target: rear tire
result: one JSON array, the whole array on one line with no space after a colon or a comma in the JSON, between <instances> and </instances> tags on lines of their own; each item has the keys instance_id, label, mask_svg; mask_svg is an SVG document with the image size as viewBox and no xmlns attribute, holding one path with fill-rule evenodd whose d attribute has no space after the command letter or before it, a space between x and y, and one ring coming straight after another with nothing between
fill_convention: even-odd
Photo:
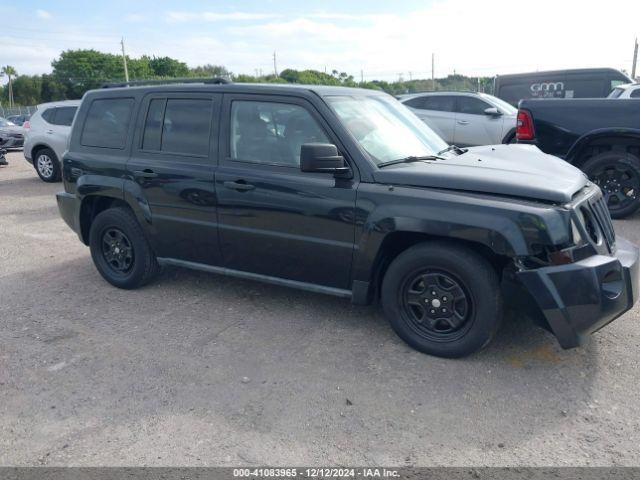
<instances>
[{"instance_id":1,"label":"rear tire","mask_svg":"<svg viewBox=\"0 0 640 480\"><path fill-rule=\"evenodd\" d=\"M55 153L50 148L45 148L37 151L33 163L37 173L41 180L48 183L52 183L60 181L61 177L61 172L60 163Z\"/></svg>"},{"instance_id":2,"label":"rear tire","mask_svg":"<svg viewBox=\"0 0 640 480\"><path fill-rule=\"evenodd\" d=\"M118 207L106 210L97 215L92 223L90 231L90 247L92 258L96 267L103 278L116 287L126 289L132 289L146 284L154 278L159 271L159 265L141 227L132 212L125 208Z\"/></svg>"},{"instance_id":3,"label":"rear tire","mask_svg":"<svg viewBox=\"0 0 640 480\"><path fill-rule=\"evenodd\" d=\"M395 332L412 347L422 352L440 357L455 358L467 356L481 349L490 342L501 324L503 313L501 292L497 273L487 260L467 248L449 245L439 242L429 242L414 246L399 255L390 265L383 279L381 297L384 312Z\"/></svg>"},{"instance_id":4,"label":"rear tire","mask_svg":"<svg viewBox=\"0 0 640 480\"><path fill-rule=\"evenodd\" d=\"M612 218L618 219L627 217L637 211L640 206L640 159L636 156L626 152L609 151L594 156L583 165L582 169L593 182L601 188Z\"/></svg>"}]
</instances>

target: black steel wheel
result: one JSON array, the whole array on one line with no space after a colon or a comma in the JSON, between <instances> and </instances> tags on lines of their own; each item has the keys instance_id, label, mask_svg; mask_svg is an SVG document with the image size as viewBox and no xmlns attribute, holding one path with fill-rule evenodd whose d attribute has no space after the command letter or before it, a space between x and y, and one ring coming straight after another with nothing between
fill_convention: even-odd
<instances>
[{"instance_id":1,"label":"black steel wheel","mask_svg":"<svg viewBox=\"0 0 640 480\"><path fill-rule=\"evenodd\" d=\"M582 168L592 181L601 188L606 203L612 218L623 218L635 212L640 206L640 159L625 152L610 151L594 156Z\"/></svg>"},{"instance_id":2,"label":"black steel wheel","mask_svg":"<svg viewBox=\"0 0 640 480\"><path fill-rule=\"evenodd\" d=\"M124 207L115 207L106 210L98 214L91 224L89 235L89 244L93 261L100 274L110 283L116 287L130 289L146 284L158 273L159 267L155 256L139 223L131 210Z\"/></svg>"},{"instance_id":3,"label":"black steel wheel","mask_svg":"<svg viewBox=\"0 0 640 480\"><path fill-rule=\"evenodd\" d=\"M114 274L127 274L132 268L134 261L134 249L132 243L126 235L119 228L113 227L105 229L102 235L102 255L107 265L112 269Z\"/></svg>"},{"instance_id":4,"label":"black steel wheel","mask_svg":"<svg viewBox=\"0 0 640 480\"><path fill-rule=\"evenodd\" d=\"M495 334L502 320L502 295L498 276L492 265L483 257L464 246L434 241L416 245L404 251L389 266L382 281L381 300L384 312L392 327L400 337L417 350L436 356L455 358L471 354L487 345Z\"/></svg>"},{"instance_id":5,"label":"black steel wheel","mask_svg":"<svg viewBox=\"0 0 640 480\"><path fill-rule=\"evenodd\" d=\"M470 320L472 319L473 303L471 296L466 290L462 282L449 272L441 270L426 270L407 277L399 292L404 313L410 326L417 334L434 341L449 341L464 334L470 326Z\"/></svg>"}]
</instances>

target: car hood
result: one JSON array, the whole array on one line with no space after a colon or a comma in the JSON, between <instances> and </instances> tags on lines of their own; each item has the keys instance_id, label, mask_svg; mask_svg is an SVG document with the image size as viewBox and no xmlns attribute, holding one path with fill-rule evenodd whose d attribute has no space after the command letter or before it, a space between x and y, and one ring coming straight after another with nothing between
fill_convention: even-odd
<instances>
[{"instance_id":1,"label":"car hood","mask_svg":"<svg viewBox=\"0 0 640 480\"><path fill-rule=\"evenodd\" d=\"M442 188L514 196L561 203L570 201L573 195L587 184L588 180L584 173L561 159L543 153L536 146L512 144L468 148L466 153L456 156L452 155L443 160L399 164L374 171L375 182L410 186Z\"/></svg>"}]
</instances>

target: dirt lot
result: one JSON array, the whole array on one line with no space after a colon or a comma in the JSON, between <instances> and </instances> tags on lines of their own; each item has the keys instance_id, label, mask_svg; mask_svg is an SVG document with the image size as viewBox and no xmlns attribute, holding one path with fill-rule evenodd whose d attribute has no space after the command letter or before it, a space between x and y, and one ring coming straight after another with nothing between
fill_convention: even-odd
<instances>
[{"instance_id":1,"label":"dirt lot","mask_svg":"<svg viewBox=\"0 0 640 480\"><path fill-rule=\"evenodd\" d=\"M54 196L61 184L43 184L19 152L9 154L10 166L0 170L0 465L245 465L249 464L444 465L637 465L640 452L640 328L638 307L597 334L585 348L561 351L552 336L520 318L509 321L490 348L464 361L441 360L415 352L396 337L376 307L354 307L346 300L173 268L152 285L136 291L119 291L103 281L92 265L89 252L59 218ZM640 243L640 216L616 223L617 233Z\"/></svg>"}]
</instances>

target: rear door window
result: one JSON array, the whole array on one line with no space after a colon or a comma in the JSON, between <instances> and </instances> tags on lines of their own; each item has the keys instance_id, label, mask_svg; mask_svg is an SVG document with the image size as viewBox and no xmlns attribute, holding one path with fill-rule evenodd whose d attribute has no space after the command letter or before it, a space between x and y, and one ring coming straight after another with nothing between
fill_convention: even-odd
<instances>
[{"instance_id":1,"label":"rear door window","mask_svg":"<svg viewBox=\"0 0 640 480\"><path fill-rule=\"evenodd\" d=\"M640 88L636 88L638 89L633 90L630 95L630 98L640 98Z\"/></svg>"},{"instance_id":2,"label":"rear door window","mask_svg":"<svg viewBox=\"0 0 640 480\"><path fill-rule=\"evenodd\" d=\"M85 146L118 149L122 149L125 147L134 103L134 98L107 98L108 99L94 99L89 108L81 136L81 144Z\"/></svg>"},{"instance_id":3,"label":"rear door window","mask_svg":"<svg viewBox=\"0 0 640 480\"><path fill-rule=\"evenodd\" d=\"M212 99L196 98L155 98L150 101L144 129L142 146L143 150L158 151L177 154L197 156L208 156L213 103Z\"/></svg>"},{"instance_id":4,"label":"rear door window","mask_svg":"<svg viewBox=\"0 0 640 480\"><path fill-rule=\"evenodd\" d=\"M41 116L47 123L53 124L53 122L55 114L55 107L54 107L44 110Z\"/></svg>"},{"instance_id":5,"label":"rear door window","mask_svg":"<svg viewBox=\"0 0 640 480\"><path fill-rule=\"evenodd\" d=\"M55 117L51 123L56 125L67 126L71 126L77 109L77 107L57 107L55 110Z\"/></svg>"},{"instance_id":6,"label":"rear door window","mask_svg":"<svg viewBox=\"0 0 640 480\"><path fill-rule=\"evenodd\" d=\"M451 96L437 95L432 96L423 97L424 101L424 105L422 108L429 110L448 112L453 112L455 109L455 97Z\"/></svg>"}]
</instances>

